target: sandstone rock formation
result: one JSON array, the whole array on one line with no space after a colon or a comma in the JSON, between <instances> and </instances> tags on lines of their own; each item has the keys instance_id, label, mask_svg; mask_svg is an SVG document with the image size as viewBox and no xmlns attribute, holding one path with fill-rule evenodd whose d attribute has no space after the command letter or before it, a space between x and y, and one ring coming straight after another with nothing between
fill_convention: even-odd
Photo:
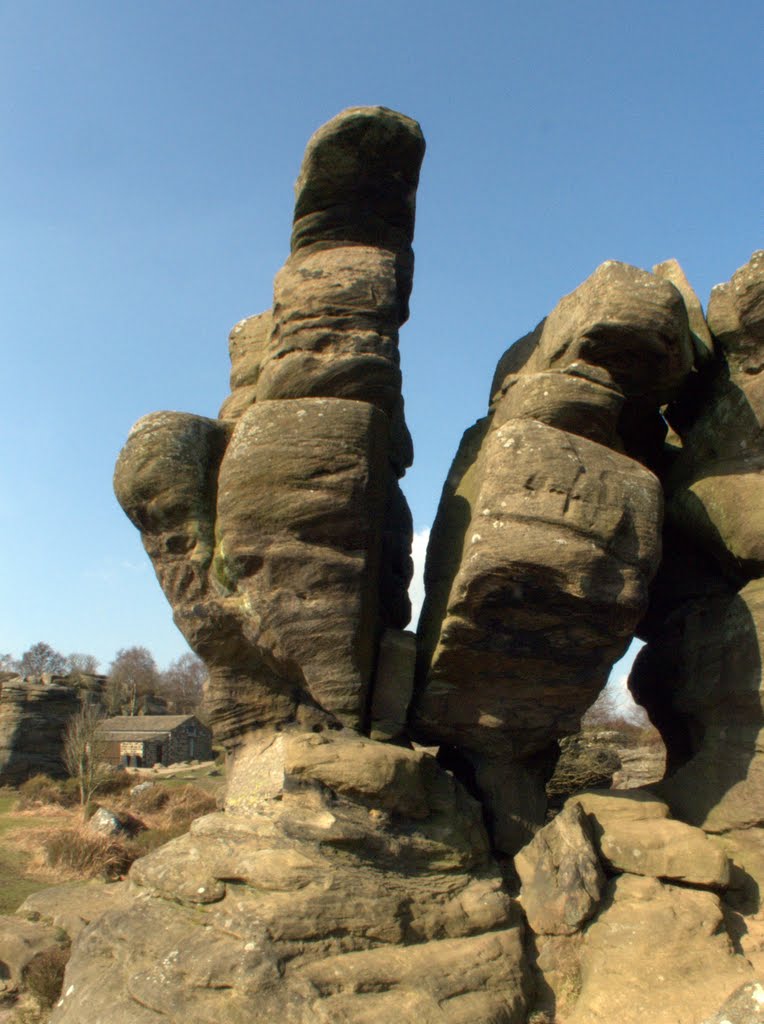
<instances>
[{"instance_id":1,"label":"sandstone rock formation","mask_svg":"<svg viewBox=\"0 0 764 1024\"><path fill-rule=\"evenodd\" d=\"M97 702L104 678L77 673L68 676L22 677L6 672L0 680L0 785L17 785L36 774L46 774L57 778L67 774L62 761L63 737L68 721L79 709L83 700Z\"/></svg>"},{"instance_id":2,"label":"sandstone rock formation","mask_svg":"<svg viewBox=\"0 0 764 1024\"><path fill-rule=\"evenodd\" d=\"M671 260L650 273L610 260L499 360L487 416L466 432L446 483L428 551L425 604L416 641L406 630L412 521L398 481L413 457L402 404L397 346L411 288L414 197L424 142L416 122L383 108L353 108L327 123L310 141L297 184L291 255L276 278L272 310L239 322L230 335L231 391L216 419L160 412L138 422L119 458L115 478L117 497L140 532L180 628L210 669L209 705L215 730L230 752L225 811L195 821L192 831L136 862L116 898L88 923L66 914L77 937L53 1024L207 1022L522 1024L559 1018L568 1024L699 1024L764 968L758 882L764 885L761 784L761 428L759 392L764 257L757 256L714 295L707 320L680 267ZM648 641L632 683L667 742L670 774L659 792L579 793L546 827L546 786L563 737L574 732L636 629ZM522 887L515 900L510 855ZM439 747L437 759L411 742Z\"/></svg>"},{"instance_id":3,"label":"sandstone rock formation","mask_svg":"<svg viewBox=\"0 0 764 1024\"><path fill-rule=\"evenodd\" d=\"M479 807L430 755L341 733L317 734L289 731L261 733L236 761L226 811L197 820L190 833L136 863L131 872L132 902L103 915L83 934L70 963L62 999L51 1020L57 1024L88 1020L132 1024L168 1019L249 1024L277 1019L290 1022L489 1021L524 1022L531 989L520 917L491 858Z\"/></svg>"},{"instance_id":4,"label":"sandstone rock formation","mask_svg":"<svg viewBox=\"0 0 764 1024\"><path fill-rule=\"evenodd\" d=\"M725 847L742 872L742 860L749 861L757 885L763 883L762 858L764 854L764 691L762 687L762 648L764 644L764 567L761 556L764 539L764 411L761 369L764 365L764 252L758 252L724 284L714 288L708 307L707 326L714 353L693 376L684 392L665 412L676 434L664 457L661 473L667 509L663 562L652 589L650 607L639 633L647 642L634 667L629 686L663 734L667 746L668 774L658 790L679 818L726 837ZM697 331L703 330L699 312L695 314ZM750 848L761 851L751 863Z\"/></svg>"},{"instance_id":5,"label":"sandstone rock formation","mask_svg":"<svg viewBox=\"0 0 764 1024\"><path fill-rule=\"evenodd\" d=\"M512 855L545 819L545 786L558 755L557 738L577 730L580 719L604 685L613 663L622 655L647 607L647 588L659 564L663 498L657 478L639 462L644 432L635 428L660 418L658 408L680 389L693 363L687 311L679 291L662 278L611 260L562 301L542 324L503 356L495 374L489 415L465 434L446 483L429 544L425 578L427 593L419 627L420 643L413 722L417 739L442 745L447 762L473 780L488 807L496 846Z\"/></svg>"},{"instance_id":6,"label":"sandstone rock formation","mask_svg":"<svg viewBox=\"0 0 764 1024\"><path fill-rule=\"evenodd\" d=\"M298 720L307 727L344 726L361 730L368 726L374 672L383 628L403 629L410 615L409 601L411 518L397 480L412 460L411 442L404 422L397 340L399 328L407 316L412 277L415 194L424 143L417 123L384 108L353 108L322 127L309 142L297 186L291 256L276 279L272 311L238 324L231 336L232 392L217 421L175 412L144 417L133 430L116 466L115 487L120 502L139 529L182 633L211 669L208 702L218 737L230 742L255 727Z\"/></svg>"},{"instance_id":7,"label":"sandstone rock formation","mask_svg":"<svg viewBox=\"0 0 764 1024\"><path fill-rule=\"evenodd\" d=\"M724 924L725 913L720 895L729 882L729 861L700 830L669 818L668 807L642 790L625 793L595 792L571 799L559 817L543 829L514 860L522 881L521 900L536 934L537 1010L551 1018L583 1024L642 1024L647 1020L669 1024L696 1024L717 1008L735 988L755 978L752 964L736 950ZM549 850L557 851L553 858L559 869L551 872Z\"/></svg>"}]
</instances>

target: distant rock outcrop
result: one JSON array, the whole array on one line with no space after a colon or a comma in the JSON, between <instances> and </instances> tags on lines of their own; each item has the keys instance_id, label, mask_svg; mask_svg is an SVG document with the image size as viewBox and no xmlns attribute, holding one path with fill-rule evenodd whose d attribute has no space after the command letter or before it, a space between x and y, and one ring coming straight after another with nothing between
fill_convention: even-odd
<instances>
[{"instance_id":1,"label":"distant rock outcrop","mask_svg":"<svg viewBox=\"0 0 764 1024\"><path fill-rule=\"evenodd\" d=\"M61 777L67 774L62 761L63 739L68 722L79 709L83 701L97 701L104 682L104 677L75 673L65 676L22 677L6 672L0 680L0 785L17 785L35 774L46 774L53 777Z\"/></svg>"}]
</instances>

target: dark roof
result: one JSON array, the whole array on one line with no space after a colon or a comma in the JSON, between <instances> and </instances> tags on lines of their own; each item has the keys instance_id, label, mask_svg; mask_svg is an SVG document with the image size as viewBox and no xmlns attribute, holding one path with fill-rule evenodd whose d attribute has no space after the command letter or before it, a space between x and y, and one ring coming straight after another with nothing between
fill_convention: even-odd
<instances>
[{"instance_id":1,"label":"dark roof","mask_svg":"<svg viewBox=\"0 0 764 1024\"><path fill-rule=\"evenodd\" d=\"M154 735L167 734L183 724L195 719L195 715L152 715L120 716L104 719L99 725L99 730L103 733L117 733L134 736L140 733L142 738L149 738Z\"/></svg>"}]
</instances>

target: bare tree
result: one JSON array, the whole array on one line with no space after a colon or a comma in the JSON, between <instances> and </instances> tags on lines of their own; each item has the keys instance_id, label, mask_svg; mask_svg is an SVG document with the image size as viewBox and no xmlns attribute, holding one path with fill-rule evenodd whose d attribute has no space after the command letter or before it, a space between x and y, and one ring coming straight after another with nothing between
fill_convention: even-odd
<instances>
[{"instance_id":1,"label":"bare tree","mask_svg":"<svg viewBox=\"0 0 764 1024\"><path fill-rule=\"evenodd\" d=\"M201 701L203 688L208 674L206 664L194 654L189 652L182 655L170 664L161 677L161 689L171 710L177 714L188 714L196 712Z\"/></svg>"},{"instance_id":2,"label":"bare tree","mask_svg":"<svg viewBox=\"0 0 764 1024\"><path fill-rule=\"evenodd\" d=\"M70 776L77 780L83 817L83 822L87 820L89 803L95 794L105 783L113 771L105 759L105 744L98 731L104 716L97 705L85 703L76 715L71 718L67 726L64 737L63 761Z\"/></svg>"},{"instance_id":3,"label":"bare tree","mask_svg":"<svg viewBox=\"0 0 764 1024\"><path fill-rule=\"evenodd\" d=\"M78 672L86 674L98 674L99 662L93 655L79 652L69 654L66 658L67 672Z\"/></svg>"},{"instance_id":4,"label":"bare tree","mask_svg":"<svg viewBox=\"0 0 764 1024\"><path fill-rule=\"evenodd\" d=\"M119 650L110 666L105 696L109 713L135 715L139 713L144 702L154 696L159 687L160 677L156 663L150 652L143 646L136 646Z\"/></svg>"},{"instance_id":5,"label":"bare tree","mask_svg":"<svg viewBox=\"0 0 764 1024\"><path fill-rule=\"evenodd\" d=\"M57 674L64 674L67 670L67 660L62 654L43 642L38 642L23 653L19 661L18 666L20 673L25 676L33 675L38 676L44 673Z\"/></svg>"}]
</instances>

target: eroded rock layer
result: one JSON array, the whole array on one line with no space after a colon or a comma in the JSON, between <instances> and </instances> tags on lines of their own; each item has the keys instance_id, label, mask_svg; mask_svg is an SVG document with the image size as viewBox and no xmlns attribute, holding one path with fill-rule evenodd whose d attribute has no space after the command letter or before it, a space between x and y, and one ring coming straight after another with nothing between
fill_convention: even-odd
<instances>
[{"instance_id":1,"label":"eroded rock layer","mask_svg":"<svg viewBox=\"0 0 764 1024\"><path fill-rule=\"evenodd\" d=\"M135 863L128 884L78 933L54 1024L247 1021L517 1024L544 1019L697 1024L764 967L764 927L756 928L764 879L761 667L764 566L762 473L763 253L714 291L707 317L678 264L669 260L648 272L609 260L498 361L487 415L465 433L446 482L428 550L425 603L417 638L408 633L412 522L399 480L413 458L401 393L397 334L408 313L413 267L414 200L424 143L416 123L383 107L346 110L312 136L297 183L291 254L276 278L272 309L239 322L230 335L231 391L216 420L179 413L157 413L138 422L117 462L115 492L142 537L181 630L210 667L209 710L230 757L225 811L196 821L191 831ZM667 741L668 777L654 792L577 794L548 826L545 790L563 737L574 732L636 630L646 640L631 685ZM437 759L411 742L439 747ZM650 963L660 935L661 965ZM508 887L520 878L519 903Z\"/></svg>"},{"instance_id":2,"label":"eroded rock layer","mask_svg":"<svg viewBox=\"0 0 764 1024\"><path fill-rule=\"evenodd\" d=\"M412 447L403 415L397 331L407 316L412 277L415 195L424 142L417 123L386 108L352 108L323 126L309 142L296 190L292 253L275 281L273 310L238 323L230 335L231 391L217 421L180 413L157 413L138 422L120 456L114 486L122 506L139 529L181 631L210 668L208 703L216 734L227 743L261 725L299 721L307 728L331 724L368 729L377 654L383 629L403 629L409 620L411 517L397 480L412 460Z\"/></svg>"},{"instance_id":3,"label":"eroded rock layer","mask_svg":"<svg viewBox=\"0 0 764 1024\"><path fill-rule=\"evenodd\" d=\"M65 730L73 715L77 713L84 702L98 702L104 678L77 672L67 676L21 677L12 673L3 673L0 679L0 785L18 785L35 774L44 774L54 777L62 777L67 774L62 759Z\"/></svg>"},{"instance_id":4,"label":"eroded rock layer","mask_svg":"<svg viewBox=\"0 0 764 1024\"><path fill-rule=\"evenodd\" d=\"M494 379L490 414L466 433L449 475L431 536L425 573L427 597L420 622L420 651L412 727L423 741L444 744L449 763L471 779L489 806L495 843L509 854L519 849L545 817L545 786L557 757L557 737L576 731L581 716L604 685L613 663L622 655L647 606L647 587L659 564L663 500L659 481L629 450L634 419L659 418L659 406L681 386L693 362L687 312L679 291L665 279L611 260L562 301L537 329L502 356Z\"/></svg>"},{"instance_id":5,"label":"eroded rock layer","mask_svg":"<svg viewBox=\"0 0 764 1024\"><path fill-rule=\"evenodd\" d=\"M764 821L764 690L761 685L764 632L764 374L764 252L757 252L727 283L712 289L706 329L714 351L666 413L677 437L667 451L662 474L667 512L665 553L640 634L648 643L636 662L629 684L638 701L644 704L667 742L669 774L660 789L678 816L715 833L752 828L757 836ZM696 312L699 333L704 328Z\"/></svg>"},{"instance_id":6,"label":"eroded rock layer","mask_svg":"<svg viewBox=\"0 0 764 1024\"><path fill-rule=\"evenodd\" d=\"M342 733L327 735L264 732L239 752L231 775L226 812L196 820L191 832L137 862L130 873L131 897L92 923L75 947L53 1024L108 1020L113 1024L185 1019L201 1024L251 1024L275 1020L306 1024L317 1022L439 1021L448 1024L488 1021L523 1024L533 986L524 953L522 922L490 855L479 807L430 755Z\"/></svg>"}]
</instances>

